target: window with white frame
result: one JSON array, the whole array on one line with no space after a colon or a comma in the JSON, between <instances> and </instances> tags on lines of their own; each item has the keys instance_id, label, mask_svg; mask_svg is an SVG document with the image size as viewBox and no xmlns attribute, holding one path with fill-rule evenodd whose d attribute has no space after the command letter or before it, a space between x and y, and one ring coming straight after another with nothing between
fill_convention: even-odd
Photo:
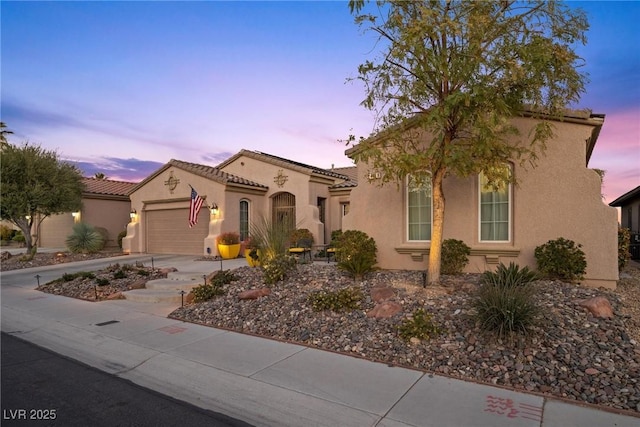
<instances>
[{"instance_id":1,"label":"window with white frame","mask_svg":"<svg viewBox=\"0 0 640 427\"><path fill-rule=\"evenodd\" d=\"M245 199L240 201L239 208L239 222L240 240L243 241L249 236L249 201Z\"/></svg>"},{"instance_id":2,"label":"window with white frame","mask_svg":"<svg viewBox=\"0 0 640 427\"><path fill-rule=\"evenodd\" d=\"M431 179L427 178L421 183L412 176L410 174L407 178L406 190L407 216L407 241L430 241L432 230L432 196Z\"/></svg>"},{"instance_id":3,"label":"window with white frame","mask_svg":"<svg viewBox=\"0 0 640 427\"><path fill-rule=\"evenodd\" d=\"M479 227L480 241L506 242L510 241L511 219L511 186L508 182L496 187L489 184L489 181L483 173L480 173L479 180L479 212L480 222Z\"/></svg>"}]
</instances>

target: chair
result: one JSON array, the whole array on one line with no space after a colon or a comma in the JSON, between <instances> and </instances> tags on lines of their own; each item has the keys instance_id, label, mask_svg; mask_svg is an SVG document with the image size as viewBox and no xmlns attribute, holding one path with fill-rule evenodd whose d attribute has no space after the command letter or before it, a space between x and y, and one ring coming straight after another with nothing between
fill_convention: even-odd
<instances>
[{"instance_id":1,"label":"chair","mask_svg":"<svg viewBox=\"0 0 640 427\"><path fill-rule=\"evenodd\" d=\"M311 260L311 248L313 244L313 240L304 238L298 240L294 246L289 248L289 254L302 255L304 261L308 255L310 262Z\"/></svg>"}]
</instances>

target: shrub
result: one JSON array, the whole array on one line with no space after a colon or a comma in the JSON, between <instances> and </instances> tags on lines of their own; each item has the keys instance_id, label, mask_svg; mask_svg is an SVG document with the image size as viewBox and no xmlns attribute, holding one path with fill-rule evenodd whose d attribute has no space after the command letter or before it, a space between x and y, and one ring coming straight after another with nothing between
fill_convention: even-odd
<instances>
[{"instance_id":1,"label":"shrub","mask_svg":"<svg viewBox=\"0 0 640 427\"><path fill-rule=\"evenodd\" d=\"M363 296L361 290L354 287L332 292L326 291L321 291L315 292L309 295L308 300L314 311L332 310L333 311L341 311L357 309L360 305Z\"/></svg>"},{"instance_id":2,"label":"shrub","mask_svg":"<svg viewBox=\"0 0 640 427\"><path fill-rule=\"evenodd\" d=\"M533 298L534 290L532 285L514 286L504 286L488 283L481 286L473 303L476 312L475 316L482 329L495 333L500 339L518 333L527 333L531 327L535 324L540 311Z\"/></svg>"},{"instance_id":3,"label":"shrub","mask_svg":"<svg viewBox=\"0 0 640 427\"><path fill-rule=\"evenodd\" d=\"M197 303L202 302L208 301L219 295L224 295L225 291L221 286L205 285L201 285L196 287L192 290L194 297L193 301Z\"/></svg>"},{"instance_id":4,"label":"shrub","mask_svg":"<svg viewBox=\"0 0 640 427\"><path fill-rule=\"evenodd\" d=\"M70 273L64 273L61 279L65 282L69 282L74 280L77 278L90 279L94 279L95 275L91 272L90 272L80 271L82 272Z\"/></svg>"},{"instance_id":5,"label":"shrub","mask_svg":"<svg viewBox=\"0 0 640 427\"><path fill-rule=\"evenodd\" d=\"M580 249L582 245L576 243L571 240L561 238L554 240L550 240L546 243L535 248L534 254L536 259L539 271L543 274L549 277L569 281L579 280L584 276L587 265L584 252Z\"/></svg>"},{"instance_id":6,"label":"shrub","mask_svg":"<svg viewBox=\"0 0 640 427\"><path fill-rule=\"evenodd\" d=\"M338 268L345 271L357 279L361 278L367 273L374 270L377 249L375 240L362 231L356 230L348 230L340 236L336 245L336 258L338 262Z\"/></svg>"},{"instance_id":7,"label":"shrub","mask_svg":"<svg viewBox=\"0 0 640 427\"><path fill-rule=\"evenodd\" d=\"M213 275L210 280L210 284L215 287L221 287L230 283L238 279L234 273L229 270L220 270Z\"/></svg>"},{"instance_id":8,"label":"shrub","mask_svg":"<svg viewBox=\"0 0 640 427\"><path fill-rule=\"evenodd\" d=\"M469 263L470 248L463 241L454 239L445 239L442 244L441 261L441 273L443 274L452 275L461 274L464 268Z\"/></svg>"},{"instance_id":9,"label":"shrub","mask_svg":"<svg viewBox=\"0 0 640 427\"><path fill-rule=\"evenodd\" d=\"M71 235L67 237L66 242L67 246L72 253L91 253L100 251L104 245L104 238L95 228L85 223L78 223L73 226L73 231Z\"/></svg>"},{"instance_id":10,"label":"shrub","mask_svg":"<svg viewBox=\"0 0 640 427\"><path fill-rule=\"evenodd\" d=\"M1 225L3 226L0 226L0 239L3 241L11 241L18 231L5 225Z\"/></svg>"},{"instance_id":11,"label":"shrub","mask_svg":"<svg viewBox=\"0 0 640 427\"><path fill-rule=\"evenodd\" d=\"M289 246L289 241L291 233L290 227L285 222L275 222L262 216L259 221L251 225L252 244L257 250L260 255L260 259L262 263L270 261L279 255L285 255Z\"/></svg>"},{"instance_id":12,"label":"shrub","mask_svg":"<svg viewBox=\"0 0 640 427\"><path fill-rule=\"evenodd\" d=\"M126 237L128 231L124 230L120 232L117 237L117 242L120 249L122 249L123 248L122 243L123 238Z\"/></svg>"},{"instance_id":13,"label":"shrub","mask_svg":"<svg viewBox=\"0 0 640 427\"><path fill-rule=\"evenodd\" d=\"M273 284L286 278L290 272L295 270L297 266L296 258L287 254L278 254L273 258L263 262L262 263L266 284Z\"/></svg>"},{"instance_id":14,"label":"shrub","mask_svg":"<svg viewBox=\"0 0 640 427\"><path fill-rule=\"evenodd\" d=\"M619 270L623 269L629 261L630 257L630 232L628 228L618 227L618 264Z\"/></svg>"},{"instance_id":15,"label":"shrub","mask_svg":"<svg viewBox=\"0 0 640 427\"><path fill-rule=\"evenodd\" d=\"M107 229L103 227L94 227L97 232L101 235L103 239L103 243L101 248L99 249L104 249L109 239L109 233Z\"/></svg>"},{"instance_id":16,"label":"shrub","mask_svg":"<svg viewBox=\"0 0 640 427\"><path fill-rule=\"evenodd\" d=\"M489 284L506 287L523 286L535 281L538 277L536 273L525 266L522 270L517 264L511 262L508 268L502 262L497 268L495 272L487 271L483 273L480 279L481 283L485 284Z\"/></svg>"},{"instance_id":17,"label":"shrub","mask_svg":"<svg viewBox=\"0 0 640 427\"><path fill-rule=\"evenodd\" d=\"M290 244L293 245L297 245L297 243L301 240L303 240L310 241L312 245L314 241L314 237L310 230L303 228L301 229L297 229L292 232L290 238Z\"/></svg>"},{"instance_id":18,"label":"shrub","mask_svg":"<svg viewBox=\"0 0 640 427\"><path fill-rule=\"evenodd\" d=\"M18 230L14 235L12 238L12 241L19 243L25 243L26 239L21 230Z\"/></svg>"},{"instance_id":19,"label":"shrub","mask_svg":"<svg viewBox=\"0 0 640 427\"><path fill-rule=\"evenodd\" d=\"M96 279L96 282L98 286L104 286L109 285L110 281L106 278L101 277Z\"/></svg>"},{"instance_id":20,"label":"shrub","mask_svg":"<svg viewBox=\"0 0 640 427\"><path fill-rule=\"evenodd\" d=\"M403 340L408 341L412 338L417 338L421 340L428 340L432 337L438 335L440 331L436 324L435 325L430 314L426 313L424 309L416 309L410 317L406 318L398 327L399 335Z\"/></svg>"},{"instance_id":21,"label":"shrub","mask_svg":"<svg viewBox=\"0 0 640 427\"><path fill-rule=\"evenodd\" d=\"M123 279L127 277L127 274L121 269L116 271L113 274L113 278L116 279Z\"/></svg>"},{"instance_id":22,"label":"shrub","mask_svg":"<svg viewBox=\"0 0 640 427\"><path fill-rule=\"evenodd\" d=\"M137 274L141 276L145 276L145 277L150 275L151 273L147 270L142 269L138 269L137 272Z\"/></svg>"},{"instance_id":23,"label":"shrub","mask_svg":"<svg viewBox=\"0 0 640 427\"><path fill-rule=\"evenodd\" d=\"M232 245L239 244L240 242L240 237L238 233L236 232L226 232L219 235L217 240L218 244L228 245Z\"/></svg>"}]
</instances>

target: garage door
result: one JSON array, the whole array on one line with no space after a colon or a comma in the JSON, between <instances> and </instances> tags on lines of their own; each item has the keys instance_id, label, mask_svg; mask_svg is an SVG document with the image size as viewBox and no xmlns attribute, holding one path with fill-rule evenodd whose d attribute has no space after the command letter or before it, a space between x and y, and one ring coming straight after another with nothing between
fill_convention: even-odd
<instances>
[{"instance_id":1,"label":"garage door","mask_svg":"<svg viewBox=\"0 0 640 427\"><path fill-rule=\"evenodd\" d=\"M203 208L200 212L198 218L198 223L190 229L188 224L189 210L187 209L155 210L146 212L146 221L147 253L190 254L199 255L203 254L204 240L208 234L209 209Z\"/></svg>"}]
</instances>

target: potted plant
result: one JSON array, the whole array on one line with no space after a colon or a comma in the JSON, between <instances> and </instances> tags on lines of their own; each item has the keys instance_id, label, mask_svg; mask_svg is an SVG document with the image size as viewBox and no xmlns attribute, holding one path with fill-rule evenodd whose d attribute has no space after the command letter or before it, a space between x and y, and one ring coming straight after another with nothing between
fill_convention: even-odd
<instances>
[{"instance_id":1,"label":"potted plant","mask_svg":"<svg viewBox=\"0 0 640 427\"><path fill-rule=\"evenodd\" d=\"M248 238L244 242L244 248L245 246L244 253L245 257L249 266L252 267L260 266L260 263L258 249L255 240L250 237L246 237Z\"/></svg>"},{"instance_id":2,"label":"potted plant","mask_svg":"<svg viewBox=\"0 0 640 427\"><path fill-rule=\"evenodd\" d=\"M217 241L218 252L223 259L232 259L238 257L241 247L239 234L235 232L226 232L219 235Z\"/></svg>"}]
</instances>

